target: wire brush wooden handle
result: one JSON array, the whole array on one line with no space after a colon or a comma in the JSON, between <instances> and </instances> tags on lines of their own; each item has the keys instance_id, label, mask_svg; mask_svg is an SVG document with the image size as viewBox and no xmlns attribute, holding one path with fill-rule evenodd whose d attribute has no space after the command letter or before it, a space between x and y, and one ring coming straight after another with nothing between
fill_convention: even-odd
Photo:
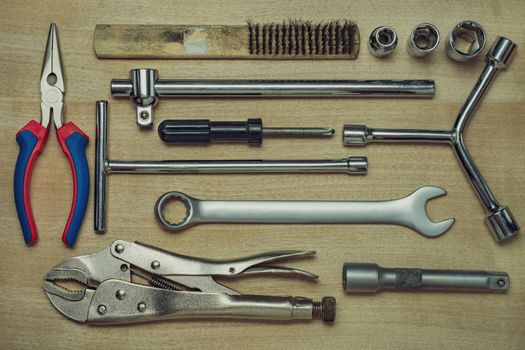
<instances>
[{"instance_id":1,"label":"wire brush wooden handle","mask_svg":"<svg viewBox=\"0 0 525 350\"><path fill-rule=\"evenodd\" d=\"M271 22L262 24L249 22L245 25L132 25L120 24L116 25L100 24L96 26L94 34L94 49L98 58L146 58L163 59L167 58L180 59L200 58L211 59L355 59L359 51L359 32L356 24L348 20L344 20L315 24L309 22L288 20L280 23Z\"/></svg>"}]
</instances>

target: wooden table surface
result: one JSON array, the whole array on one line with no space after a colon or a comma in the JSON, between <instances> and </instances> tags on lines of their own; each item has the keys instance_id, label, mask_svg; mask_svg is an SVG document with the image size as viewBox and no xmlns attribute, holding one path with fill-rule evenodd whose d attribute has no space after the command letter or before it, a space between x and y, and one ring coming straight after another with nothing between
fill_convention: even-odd
<instances>
[{"instance_id":1,"label":"wooden table surface","mask_svg":"<svg viewBox=\"0 0 525 350\"><path fill-rule=\"evenodd\" d=\"M476 20L486 28L489 47L498 34L507 36L525 48L524 7L522 1L398 1L390 3L371 1L157 1L152 3L116 1L2 1L0 27L0 101L4 117L0 131L0 183L1 263L0 282L0 349L133 348L161 349L198 348L331 348L382 349L525 348L525 241L522 236L503 246L495 243L483 221L484 211L449 146L372 144L365 148L345 148L341 141L342 125L353 123L375 127L449 129L483 67L484 59L459 65L445 57L443 41L431 57L419 61L408 56L403 45L414 25L428 21L439 27L443 39L454 24L463 19ZM214 258L238 257L271 250L288 249L317 250L317 257L290 264L320 274L318 284L280 278L249 278L228 284L245 293L306 296L316 298L328 295L337 297L337 320L332 326L317 322L282 323L202 320L153 323L128 326L95 327L74 323L54 310L41 288L42 276L56 264L69 257L93 253L109 245L114 239L139 240L184 254ZM91 173L94 168L95 132L95 100L109 99L109 151L113 159L333 159L360 155L369 156L368 176L324 175L112 175L109 181L107 234L97 236L93 231L93 195L75 249L66 249L59 240L70 208L72 185L69 166L52 134L34 170L30 197L40 236L37 246L24 247L12 193L13 175L18 149L14 134L32 118L39 119L39 81L49 22L57 22L66 79L65 117L87 132L91 139L87 152ZM435 99L237 99L200 99L162 100L155 110L155 125L168 118L209 118L215 120L239 120L262 116L267 126L333 126L337 136L327 140L267 140L261 148L238 145L217 145L209 147L169 147L161 143L155 130L141 132L135 123L134 108L127 100L111 99L109 79L127 77L130 68L157 67L161 78L388 79L435 79L437 87ZM376 25L392 25L401 39L393 56L380 60L371 56L362 42L360 57L354 61L168 61L97 60L92 49L92 33L96 23L122 23L241 24L249 18L259 21L299 18L316 21L345 17L357 21L363 43ZM366 200L398 198L424 185L443 186L449 194L432 202L428 209L434 220L456 217L453 229L438 239L427 239L404 227L360 225L202 225L177 234L164 232L154 220L153 206L159 194L177 189L200 199L331 199ZM513 210L516 219L525 226L525 137L525 54L519 51L509 68L499 75L467 128L466 141L474 159L499 201ZM384 266L491 270L509 272L512 284L507 294L417 293L381 293L373 295L346 295L341 288L341 267L344 262L374 262Z\"/></svg>"}]
</instances>

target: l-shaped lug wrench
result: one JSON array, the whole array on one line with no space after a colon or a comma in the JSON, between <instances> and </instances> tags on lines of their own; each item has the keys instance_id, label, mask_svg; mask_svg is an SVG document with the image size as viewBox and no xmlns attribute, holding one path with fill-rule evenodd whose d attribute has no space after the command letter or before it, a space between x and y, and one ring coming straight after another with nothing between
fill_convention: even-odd
<instances>
[{"instance_id":1,"label":"l-shaped lug wrench","mask_svg":"<svg viewBox=\"0 0 525 350\"><path fill-rule=\"evenodd\" d=\"M95 161L95 171L94 230L98 233L105 233L105 212L107 185L107 176L111 173L136 173L177 174L196 174L205 173L209 174L240 173L331 173L366 174L368 166L367 157L351 157L335 160L139 160L112 160L108 158L107 139L107 101L98 101L96 105L97 119Z\"/></svg>"},{"instance_id":2,"label":"l-shaped lug wrench","mask_svg":"<svg viewBox=\"0 0 525 350\"><path fill-rule=\"evenodd\" d=\"M453 148L461 165L488 214L485 220L496 241L500 242L505 241L519 233L519 226L512 215L510 210L498 203L476 166L465 145L463 137L464 129L498 72L507 67L517 47L512 41L504 37L498 37L487 56L487 63L476 84L460 111L454 126L451 131L437 130L395 129L372 129L362 125L344 125L344 145L355 146L362 146L371 142L408 142L449 143Z\"/></svg>"}]
</instances>

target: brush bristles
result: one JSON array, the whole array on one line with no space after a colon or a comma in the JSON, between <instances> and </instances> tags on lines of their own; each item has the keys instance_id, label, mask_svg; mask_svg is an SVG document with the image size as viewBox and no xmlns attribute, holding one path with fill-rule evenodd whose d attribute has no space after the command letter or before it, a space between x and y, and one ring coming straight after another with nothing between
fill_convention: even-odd
<instances>
[{"instance_id":1,"label":"brush bristles","mask_svg":"<svg viewBox=\"0 0 525 350\"><path fill-rule=\"evenodd\" d=\"M348 20L337 20L315 24L308 21L294 20L286 20L280 23L273 22L260 24L248 21L249 36L248 39L248 46L249 54L254 55L284 55L289 56L330 55L347 55L352 54L354 50L356 25L352 22Z\"/></svg>"}]
</instances>

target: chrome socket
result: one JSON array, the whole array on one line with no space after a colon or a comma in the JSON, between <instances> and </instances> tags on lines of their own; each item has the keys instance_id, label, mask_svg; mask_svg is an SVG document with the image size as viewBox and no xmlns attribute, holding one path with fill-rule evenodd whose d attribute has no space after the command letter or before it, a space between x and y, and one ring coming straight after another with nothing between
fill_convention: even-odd
<instances>
[{"instance_id":1,"label":"chrome socket","mask_svg":"<svg viewBox=\"0 0 525 350\"><path fill-rule=\"evenodd\" d=\"M419 58L425 57L431 53L436 49L439 44L440 39L440 35L438 29L430 23L423 23L416 26L412 31L407 41L406 47L407 51L412 57Z\"/></svg>"},{"instance_id":2,"label":"chrome socket","mask_svg":"<svg viewBox=\"0 0 525 350\"><path fill-rule=\"evenodd\" d=\"M460 22L454 26L449 35L446 42L446 54L452 59L459 62L465 62L473 59L481 54L486 45L486 33L483 27L476 22L467 20Z\"/></svg>"},{"instance_id":3,"label":"chrome socket","mask_svg":"<svg viewBox=\"0 0 525 350\"><path fill-rule=\"evenodd\" d=\"M368 48L371 54L377 57L384 57L392 53L397 45L398 39L397 35L393 28L386 26L381 26L374 29L371 34L368 43Z\"/></svg>"}]
</instances>

